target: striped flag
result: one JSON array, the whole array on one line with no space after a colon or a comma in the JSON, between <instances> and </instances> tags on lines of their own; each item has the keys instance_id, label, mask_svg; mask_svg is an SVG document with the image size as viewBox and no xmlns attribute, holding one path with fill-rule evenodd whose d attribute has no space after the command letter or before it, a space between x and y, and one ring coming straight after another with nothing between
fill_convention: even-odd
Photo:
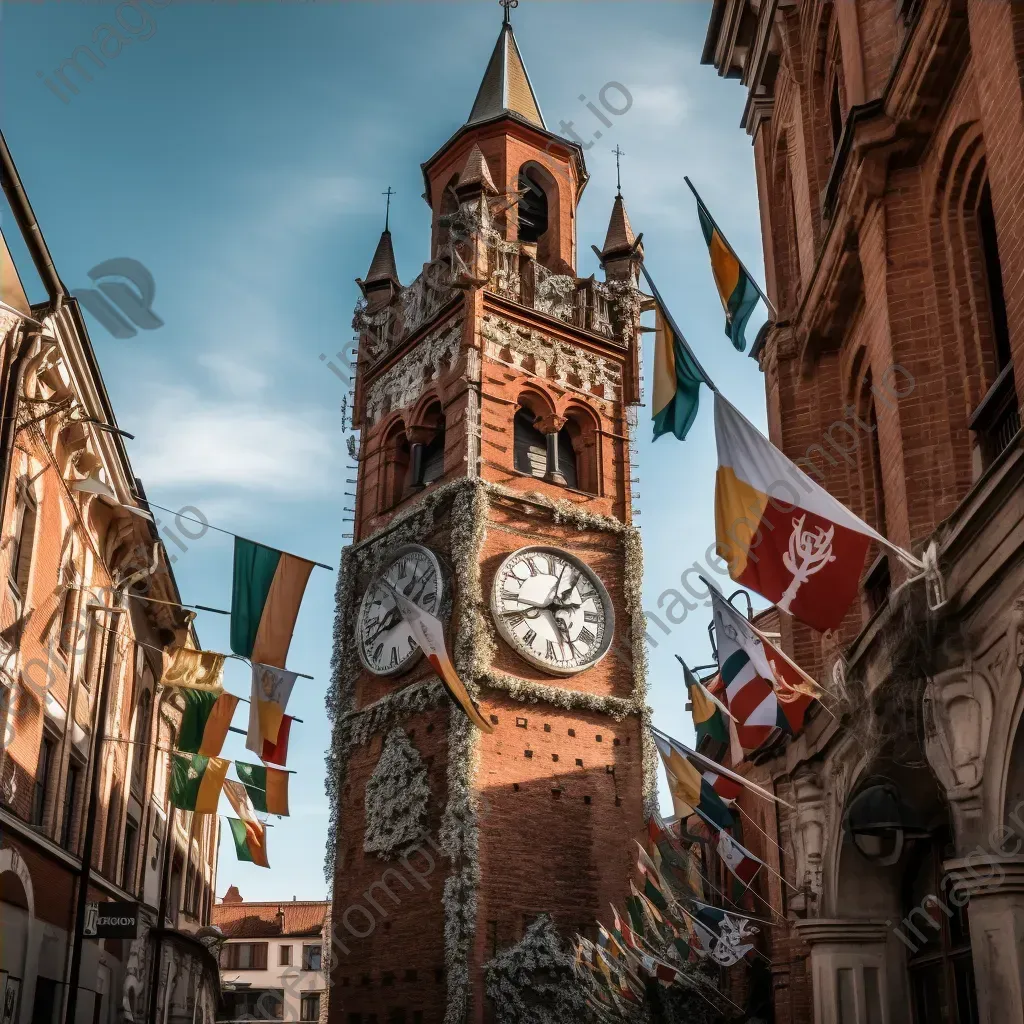
<instances>
[{"instance_id":1,"label":"striped flag","mask_svg":"<svg viewBox=\"0 0 1024 1024\"><path fill-rule=\"evenodd\" d=\"M234 547L234 569L230 627L231 651L255 663L284 668L288 651L305 588L314 563L237 536Z\"/></svg>"},{"instance_id":2,"label":"striped flag","mask_svg":"<svg viewBox=\"0 0 1024 1024\"><path fill-rule=\"evenodd\" d=\"M177 746L180 751L200 754L209 757L215 757L220 754L239 699L230 693L188 689L182 689L181 694L185 704Z\"/></svg>"},{"instance_id":3,"label":"striped flag","mask_svg":"<svg viewBox=\"0 0 1024 1024\"><path fill-rule=\"evenodd\" d=\"M196 814L216 814L220 795L230 761L224 758L175 753L172 761L170 798L172 805L179 809L191 811Z\"/></svg>"},{"instance_id":4,"label":"striped flag","mask_svg":"<svg viewBox=\"0 0 1024 1024\"><path fill-rule=\"evenodd\" d=\"M799 732L810 704L819 690L816 684L758 632L721 594L712 588L713 616L721 675L726 688L728 706L736 721L739 740L744 750L753 751L764 745L778 728L791 736Z\"/></svg>"},{"instance_id":5,"label":"striped flag","mask_svg":"<svg viewBox=\"0 0 1024 1024\"><path fill-rule=\"evenodd\" d=\"M730 871L745 887L749 886L764 863L736 841L731 835L724 830L719 830L718 839L718 852L726 866Z\"/></svg>"},{"instance_id":6,"label":"striped flag","mask_svg":"<svg viewBox=\"0 0 1024 1024\"><path fill-rule=\"evenodd\" d=\"M236 761L235 770L239 780L244 787L256 811L282 816L289 816L288 795L288 787L289 773L276 768Z\"/></svg>"}]
</instances>

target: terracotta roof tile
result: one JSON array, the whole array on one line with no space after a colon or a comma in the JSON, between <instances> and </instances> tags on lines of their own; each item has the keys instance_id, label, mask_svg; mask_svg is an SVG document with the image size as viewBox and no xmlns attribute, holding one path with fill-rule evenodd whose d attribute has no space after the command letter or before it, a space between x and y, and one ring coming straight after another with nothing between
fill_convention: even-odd
<instances>
[{"instance_id":1,"label":"terracotta roof tile","mask_svg":"<svg viewBox=\"0 0 1024 1024\"><path fill-rule=\"evenodd\" d=\"M220 928L228 938L269 938L281 936L318 936L321 932L329 910L329 902L293 902L249 902L216 904L212 909L212 923ZM279 916L279 911L283 911L283 926Z\"/></svg>"}]
</instances>

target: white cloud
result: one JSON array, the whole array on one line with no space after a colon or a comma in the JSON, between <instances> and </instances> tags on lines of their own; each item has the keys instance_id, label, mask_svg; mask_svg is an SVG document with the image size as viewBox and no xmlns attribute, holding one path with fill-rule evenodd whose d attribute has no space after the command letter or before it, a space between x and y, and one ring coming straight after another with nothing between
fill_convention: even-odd
<instances>
[{"instance_id":1,"label":"white cloud","mask_svg":"<svg viewBox=\"0 0 1024 1024\"><path fill-rule=\"evenodd\" d=\"M185 387L160 388L151 396L152 400L132 421L140 425L134 461L149 490L155 492L159 487L228 488L298 501L331 490L333 454L331 440L335 427L321 410L275 403L267 393L220 398Z\"/></svg>"}]
</instances>

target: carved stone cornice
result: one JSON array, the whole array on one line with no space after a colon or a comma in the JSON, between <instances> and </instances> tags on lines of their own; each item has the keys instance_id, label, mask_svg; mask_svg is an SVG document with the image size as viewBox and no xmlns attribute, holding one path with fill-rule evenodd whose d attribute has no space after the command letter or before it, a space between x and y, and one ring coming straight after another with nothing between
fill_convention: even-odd
<instances>
[{"instance_id":1,"label":"carved stone cornice","mask_svg":"<svg viewBox=\"0 0 1024 1024\"><path fill-rule=\"evenodd\" d=\"M890 927L889 922L873 919L809 919L794 922L793 926L802 941L813 948L817 945L856 945L885 944Z\"/></svg>"},{"instance_id":2,"label":"carved stone cornice","mask_svg":"<svg viewBox=\"0 0 1024 1024\"><path fill-rule=\"evenodd\" d=\"M993 854L976 853L963 858L943 862L944 871L952 876L952 891L968 895L973 900L980 897L1024 894L1024 856L1003 857Z\"/></svg>"}]
</instances>

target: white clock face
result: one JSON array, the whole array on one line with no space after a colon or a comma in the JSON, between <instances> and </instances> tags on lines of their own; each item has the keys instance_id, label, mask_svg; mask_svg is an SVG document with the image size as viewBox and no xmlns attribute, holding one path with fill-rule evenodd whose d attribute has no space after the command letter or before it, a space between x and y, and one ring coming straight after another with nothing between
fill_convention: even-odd
<instances>
[{"instance_id":1,"label":"white clock face","mask_svg":"<svg viewBox=\"0 0 1024 1024\"><path fill-rule=\"evenodd\" d=\"M386 567L370 583L363 597L357 621L357 645L361 663L372 673L383 676L397 675L410 669L422 653L384 581L417 605L437 617L441 614L444 581L438 558L428 549L419 545L407 545L397 549Z\"/></svg>"},{"instance_id":2,"label":"white clock face","mask_svg":"<svg viewBox=\"0 0 1024 1024\"><path fill-rule=\"evenodd\" d=\"M553 675L571 675L594 665L604 656L610 646L614 625L614 612L606 589L593 571L574 556L555 547L524 547L506 558L495 576L491 601L492 610L499 633L520 657Z\"/></svg>"}]
</instances>

